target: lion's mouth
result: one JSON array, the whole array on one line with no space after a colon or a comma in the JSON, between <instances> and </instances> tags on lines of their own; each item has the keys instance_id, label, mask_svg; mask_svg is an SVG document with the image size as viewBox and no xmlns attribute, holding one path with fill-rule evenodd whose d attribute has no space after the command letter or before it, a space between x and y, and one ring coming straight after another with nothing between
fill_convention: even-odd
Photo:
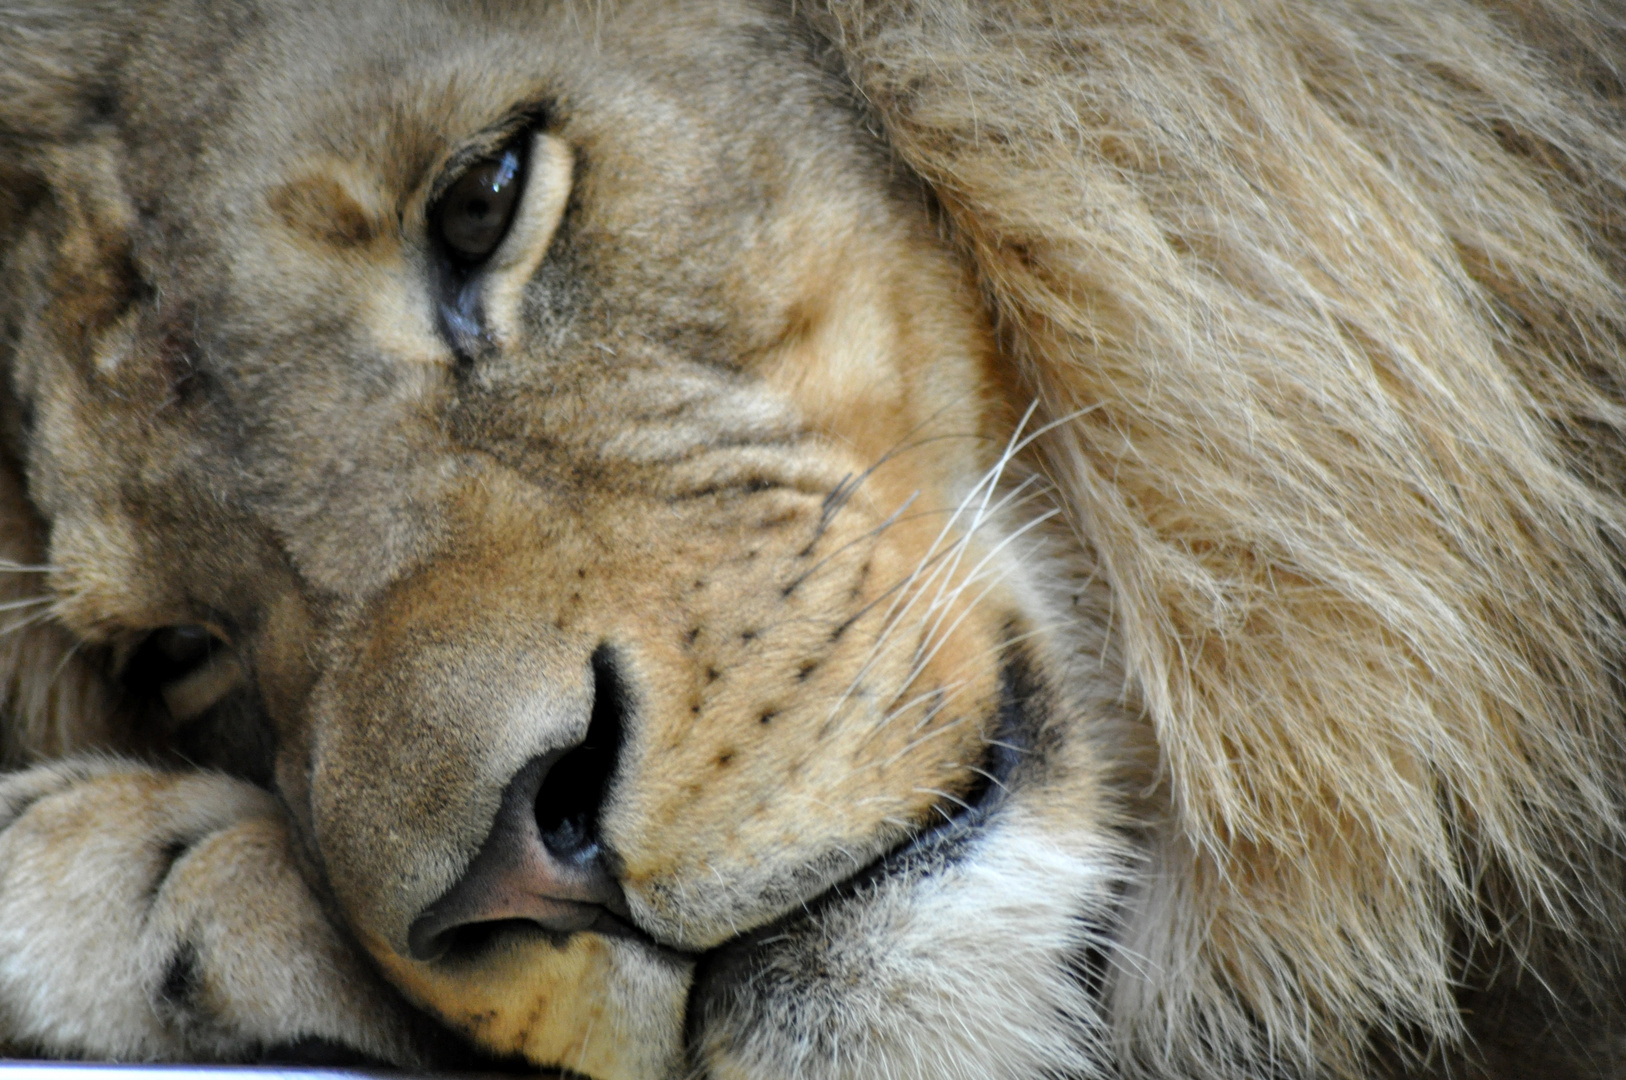
<instances>
[{"instance_id":1,"label":"lion's mouth","mask_svg":"<svg viewBox=\"0 0 1626 1080\"><path fill-rule=\"evenodd\" d=\"M641 925L637 904L597 904L591 919L562 933L528 918L480 920L445 931L431 962L442 973L455 978L484 970L504 956L522 958L538 947L564 955L583 946L579 934L620 943L611 953L635 968L673 972L672 1026L663 1037L696 1052L720 1018L754 1015L749 1003L754 984L775 979L784 968L798 968L795 956L845 920L871 918L897 900L930 891L933 877L979 864L983 836L1006 819L1001 808L1044 764L1043 737L1048 717L1048 695L1042 692L1032 660L1021 648L1009 646L1000 665L997 697L984 729L989 732L966 782L935 804L935 820L925 822L887 850L836 882L797 900L783 914L704 949L686 948Z\"/></svg>"},{"instance_id":2,"label":"lion's mouth","mask_svg":"<svg viewBox=\"0 0 1626 1080\"><path fill-rule=\"evenodd\" d=\"M908 837L858 871L802 905L795 914L801 917L818 906L860 893L867 883L916 867L920 859L939 861L953 858L956 850L977 834L983 823L995 812L1009 792L1011 781L1036 748L1040 703L1031 659L1019 649L1010 648L1001 666L999 702L981 760L973 771L971 786L959 796L943 800L933 809L938 819Z\"/></svg>"},{"instance_id":3,"label":"lion's mouth","mask_svg":"<svg viewBox=\"0 0 1626 1080\"><path fill-rule=\"evenodd\" d=\"M911 835L846 878L802 902L790 913L739 935L700 954L690 997L689 1022L692 1028L714 1000L753 977L774 945L790 938L798 926L814 924L825 911L846 903L859 902L890 880L927 875L960 859L1007 799L1019 774L1036 761L1044 707L1031 659L1020 649L1011 647L1002 663L998 711L971 786L962 795L939 804L937 821Z\"/></svg>"}]
</instances>

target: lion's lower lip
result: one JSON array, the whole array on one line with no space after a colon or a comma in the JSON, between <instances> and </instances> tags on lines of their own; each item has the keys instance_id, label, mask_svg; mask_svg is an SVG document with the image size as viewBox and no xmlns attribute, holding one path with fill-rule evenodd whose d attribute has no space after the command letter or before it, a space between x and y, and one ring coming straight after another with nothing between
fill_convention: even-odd
<instances>
[{"instance_id":1,"label":"lion's lower lip","mask_svg":"<svg viewBox=\"0 0 1626 1080\"><path fill-rule=\"evenodd\" d=\"M662 942L630 921L601 908L591 922L581 927L562 932L550 929L527 919L494 920L473 925L459 931L457 936L427 962L431 964L448 964L458 967L476 963L500 942L521 942L527 940L546 940L560 947L580 933L629 942L653 953L680 960L690 960L699 955L697 951Z\"/></svg>"},{"instance_id":2,"label":"lion's lower lip","mask_svg":"<svg viewBox=\"0 0 1626 1080\"><path fill-rule=\"evenodd\" d=\"M651 949L678 956L695 955L693 951L659 941L630 920L606 909L601 911L587 931L607 937L623 939L637 943Z\"/></svg>"}]
</instances>

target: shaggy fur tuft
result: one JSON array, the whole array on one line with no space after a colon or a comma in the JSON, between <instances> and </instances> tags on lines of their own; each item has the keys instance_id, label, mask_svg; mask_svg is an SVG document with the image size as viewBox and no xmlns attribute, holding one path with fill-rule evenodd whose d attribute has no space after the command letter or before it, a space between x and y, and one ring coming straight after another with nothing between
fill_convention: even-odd
<instances>
[{"instance_id":1,"label":"shaggy fur tuft","mask_svg":"<svg viewBox=\"0 0 1626 1080\"><path fill-rule=\"evenodd\" d=\"M1127 692L1142 700L1160 752L1155 799L1167 807L1112 1004L1121 1052L1142 1074L1267 1075L1276 1067L1349 1074L1361 1069L1368 1030L1388 1031L1403 1045L1462 1037L1454 986L1505 956L1542 964L1618 931L1623 897L1592 856L1621 845L1619 655L1625 592L1616 555L1626 527L1620 472L1623 289L1620 220L1626 164L1614 69L1623 37L1579 5L1513 5L1490 12L1456 0L1284 3L859 3L830 3L817 15L900 159L933 183L954 236L974 260L1006 341L1051 417L1078 413L1047 440L1044 457L1080 536L1110 586ZM1592 974L1572 968L1546 977L1588 983Z\"/></svg>"}]
</instances>

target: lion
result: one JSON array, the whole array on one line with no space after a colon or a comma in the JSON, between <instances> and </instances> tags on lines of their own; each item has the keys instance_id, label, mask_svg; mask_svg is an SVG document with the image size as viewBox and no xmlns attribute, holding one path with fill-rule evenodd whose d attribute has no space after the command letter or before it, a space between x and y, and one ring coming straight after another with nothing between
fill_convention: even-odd
<instances>
[{"instance_id":1,"label":"lion","mask_svg":"<svg viewBox=\"0 0 1626 1080\"><path fill-rule=\"evenodd\" d=\"M416 1068L509 1066L594 1080L1615 1075L1621 1066L1626 638L1626 13L1578 0L715 0L391 0L0 0L0 688L0 1044L7 1054L116 1060L369 1062Z\"/></svg>"}]
</instances>

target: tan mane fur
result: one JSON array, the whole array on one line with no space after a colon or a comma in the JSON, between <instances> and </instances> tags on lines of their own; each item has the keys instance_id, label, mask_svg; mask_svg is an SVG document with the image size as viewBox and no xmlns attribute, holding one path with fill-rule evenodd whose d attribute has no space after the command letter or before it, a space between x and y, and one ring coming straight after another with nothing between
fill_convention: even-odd
<instances>
[{"instance_id":1,"label":"tan mane fur","mask_svg":"<svg viewBox=\"0 0 1626 1080\"><path fill-rule=\"evenodd\" d=\"M820 14L897 154L934 184L957 240L973 257L1008 344L1051 418L1069 418L1045 444L1045 463L1109 590L1126 683L1159 747L1157 793L1168 815L1128 950L1142 969L1121 984L1119 1044L1145 1070L1262 1068L1271 1059L1354 1071L1366 1029L1459 1037L1453 988L1492 942L1516 955L1615 926L1622 899L1587 853L1619 846L1620 711L1614 672L1625 592L1616 557L1626 524L1618 471L1623 363L1620 221L1626 153L1620 122L1581 81L1620 88L1604 57L1622 50L1563 3L1485 11L1463 3L1011 3L992 11L954 0L930 4L856 2ZM1573 65L1561 72L1530 41Z\"/></svg>"}]
</instances>

